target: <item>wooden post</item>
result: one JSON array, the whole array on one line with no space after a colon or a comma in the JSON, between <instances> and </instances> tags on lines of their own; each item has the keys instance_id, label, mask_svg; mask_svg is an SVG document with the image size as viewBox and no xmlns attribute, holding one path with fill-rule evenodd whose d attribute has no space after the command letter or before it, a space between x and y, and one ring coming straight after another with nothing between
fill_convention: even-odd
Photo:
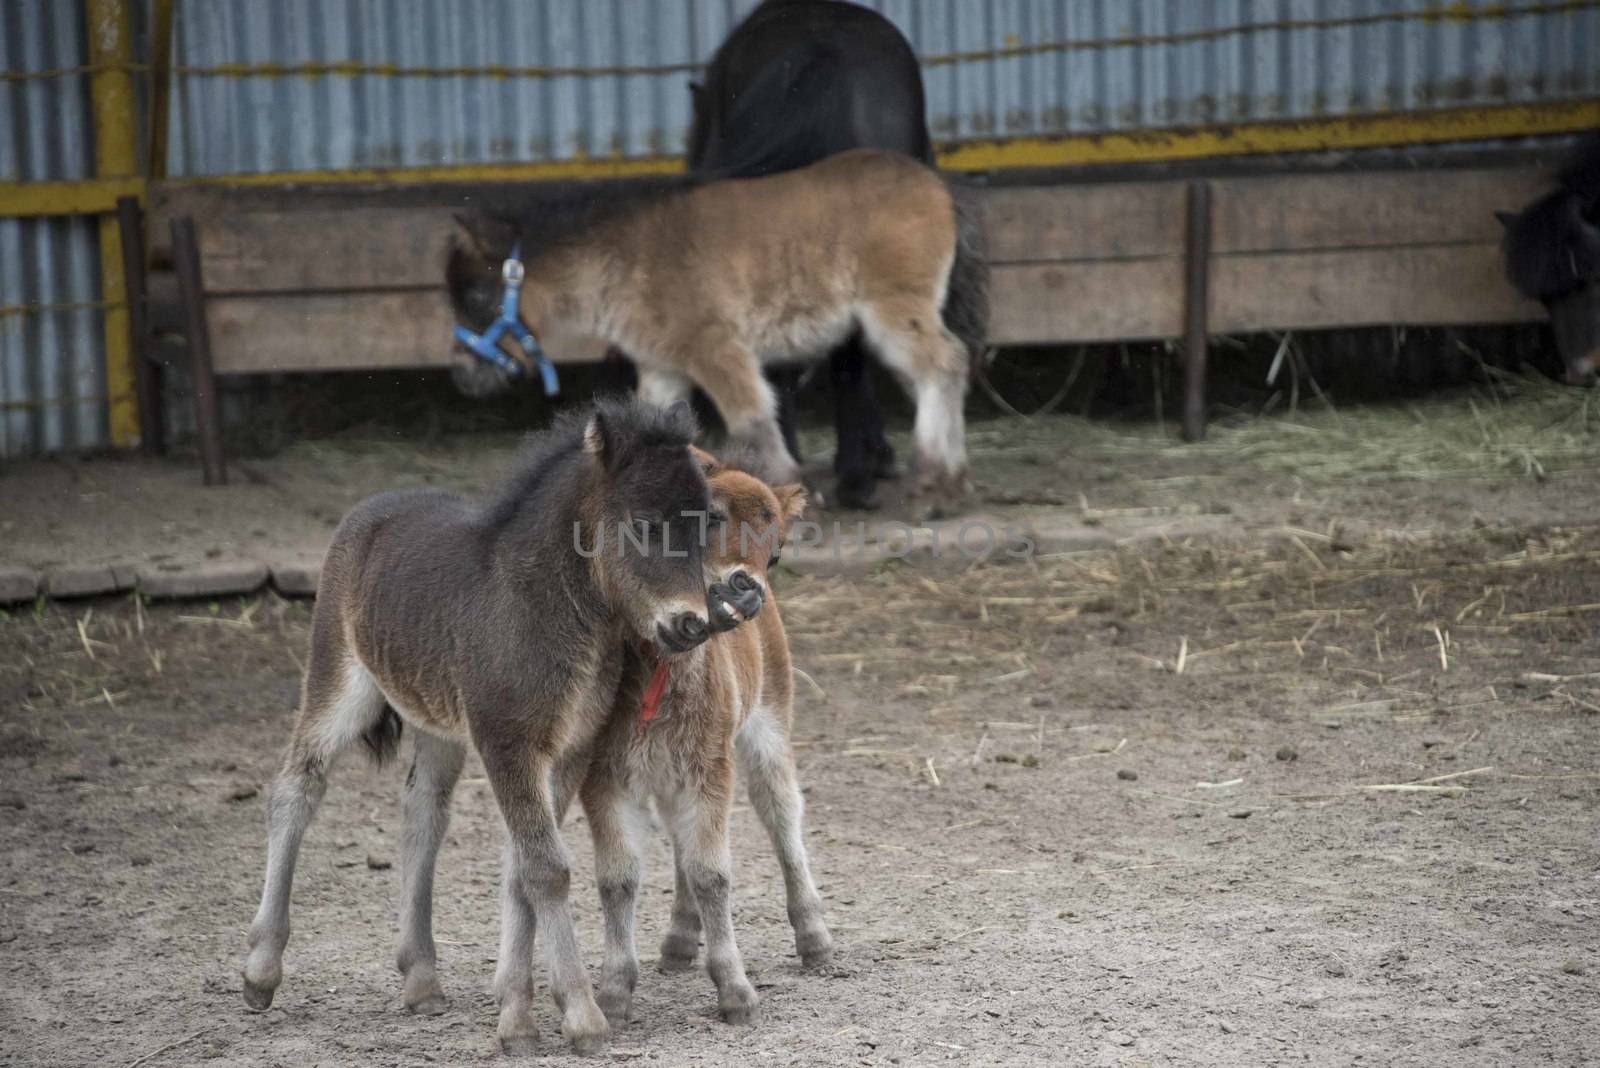
<instances>
[{"instance_id":1,"label":"wooden post","mask_svg":"<svg viewBox=\"0 0 1600 1068\"><path fill-rule=\"evenodd\" d=\"M178 216L171 220L172 253L186 318L197 434L199 440L204 484L219 485L227 482L221 437L220 420L201 276L199 255L193 220L190 216Z\"/></svg>"},{"instance_id":2,"label":"wooden post","mask_svg":"<svg viewBox=\"0 0 1600 1068\"><path fill-rule=\"evenodd\" d=\"M1211 246L1211 186L1207 180L1193 180L1188 185L1186 203L1187 219L1185 257L1185 280L1184 399L1182 429L1184 440L1192 442L1202 440L1206 432L1206 361L1207 357L1209 273Z\"/></svg>"},{"instance_id":3,"label":"wooden post","mask_svg":"<svg viewBox=\"0 0 1600 1068\"><path fill-rule=\"evenodd\" d=\"M162 405L160 368L149 359L148 297L146 273L146 248L142 210L136 197L118 197L117 210L125 285L127 320L142 451L151 457L165 453L165 430Z\"/></svg>"},{"instance_id":4,"label":"wooden post","mask_svg":"<svg viewBox=\"0 0 1600 1068\"><path fill-rule=\"evenodd\" d=\"M83 0L89 63L95 71L90 82L95 146L95 171L98 178L137 178L138 172L135 149L134 96L130 71L131 49L127 0ZM108 302L104 319L105 376L111 444L117 447L131 447L139 442L141 430L134 386L134 365L128 342L127 310L116 302L125 290L124 263L118 220L107 213L98 220L102 300Z\"/></svg>"},{"instance_id":5,"label":"wooden post","mask_svg":"<svg viewBox=\"0 0 1600 1068\"><path fill-rule=\"evenodd\" d=\"M151 76L148 110L148 158L146 172L151 181L165 177L170 108L172 44L174 21L174 0L153 0L150 10L149 41Z\"/></svg>"}]
</instances>

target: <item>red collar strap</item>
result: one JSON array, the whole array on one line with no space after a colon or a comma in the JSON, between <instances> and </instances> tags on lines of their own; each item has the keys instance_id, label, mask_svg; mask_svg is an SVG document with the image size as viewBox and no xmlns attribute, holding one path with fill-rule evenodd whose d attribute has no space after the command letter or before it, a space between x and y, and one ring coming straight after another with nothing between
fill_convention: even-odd
<instances>
[{"instance_id":1,"label":"red collar strap","mask_svg":"<svg viewBox=\"0 0 1600 1068\"><path fill-rule=\"evenodd\" d=\"M642 696L640 708L640 722L647 725L657 716L668 678L668 660L656 657L656 651L653 643L645 642L641 646L641 651L646 660L655 659L655 668Z\"/></svg>"}]
</instances>

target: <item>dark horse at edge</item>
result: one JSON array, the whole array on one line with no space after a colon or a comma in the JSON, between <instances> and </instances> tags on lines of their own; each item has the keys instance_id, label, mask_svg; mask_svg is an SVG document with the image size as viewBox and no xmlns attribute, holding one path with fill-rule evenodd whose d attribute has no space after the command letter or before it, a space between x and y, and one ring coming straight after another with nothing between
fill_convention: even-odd
<instances>
[{"instance_id":1,"label":"dark horse at edge","mask_svg":"<svg viewBox=\"0 0 1600 1068\"><path fill-rule=\"evenodd\" d=\"M1584 384L1600 369L1600 130L1581 138L1557 176L1557 187L1515 214L1496 213L1506 230L1502 246L1507 277L1521 293L1544 304L1550 319L1569 384Z\"/></svg>"},{"instance_id":2,"label":"dark horse at edge","mask_svg":"<svg viewBox=\"0 0 1600 1068\"><path fill-rule=\"evenodd\" d=\"M693 115L688 157L691 174L703 177L753 177L799 168L839 152L861 147L895 150L932 166L933 150L925 118L925 99L919 63L908 41L892 23L875 11L841 0L767 0L738 25L716 51L700 83L692 83ZM894 453L887 439L865 348L858 331L831 353L829 367L835 402L837 503L848 508L871 508L877 505L876 480L894 474ZM795 432L795 402L802 370L786 368L768 375L777 387L780 421L790 453L801 459Z\"/></svg>"}]
</instances>

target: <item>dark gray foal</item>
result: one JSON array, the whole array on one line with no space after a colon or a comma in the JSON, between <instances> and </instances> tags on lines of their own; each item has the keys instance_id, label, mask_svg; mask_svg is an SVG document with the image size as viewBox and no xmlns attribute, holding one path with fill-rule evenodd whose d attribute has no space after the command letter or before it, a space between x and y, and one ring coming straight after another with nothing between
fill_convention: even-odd
<instances>
[{"instance_id":1,"label":"dark gray foal","mask_svg":"<svg viewBox=\"0 0 1600 1068\"><path fill-rule=\"evenodd\" d=\"M707 481L687 448L695 430L686 405L666 412L632 403L602 402L585 418L567 419L537 440L525 465L492 504L479 508L443 491L385 493L356 506L336 532L321 575L300 713L270 800L267 868L262 901L250 931L243 990L250 1008L267 1008L280 981L297 847L325 792L327 769L338 754L361 740L379 756L395 749L403 720L416 727L415 763L406 782L403 807L401 935L397 959L406 1007L425 1014L444 1010L431 923L432 872L469 738L482 760L507 828L502 885L502 932L495 986L500 1008L498 1038L505 1052L528 1052L536 1042L532 956L537 925L564 1034L581 1053L599 1049L609 1032L581 961L568 899L570 861L558 824L586 770L591 740L613 708L624 647L648 640L666 652L686 651L745 614L726 612L727 587L706 591L699 536L708 501Z\"/></svg>"}]
</instances>

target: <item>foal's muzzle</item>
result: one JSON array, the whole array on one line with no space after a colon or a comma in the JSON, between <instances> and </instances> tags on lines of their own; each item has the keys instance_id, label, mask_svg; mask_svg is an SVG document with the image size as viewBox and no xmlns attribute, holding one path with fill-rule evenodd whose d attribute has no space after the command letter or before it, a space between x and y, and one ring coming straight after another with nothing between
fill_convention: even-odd
<instances>
[{"instance_id":1,"label":"foal's muzzle","mask_svg":"<svg viewBox=\"0 0 1600 1068\"><path fill-rule=\"evenodd\" d=\"M727 581L712 584L707 593L707 608L713 632L720 632L730 630L757 615L764 603L764 591L758 582L745 572L741 570L733 573Z\"/></svg>"},{"instance_id":2,"label":"foal's muzzle","mask_svg":"<svg viewBox=\"0 0 1600 1068\"><path fill-rule=\"evenodd\" d=\"M674 616L669 623L657 624L657 643L669 651L675 653L685 652L702 643L710 637L711 630L704 618L693 612L681 612Z\"/></svg>"}]
</instances>

